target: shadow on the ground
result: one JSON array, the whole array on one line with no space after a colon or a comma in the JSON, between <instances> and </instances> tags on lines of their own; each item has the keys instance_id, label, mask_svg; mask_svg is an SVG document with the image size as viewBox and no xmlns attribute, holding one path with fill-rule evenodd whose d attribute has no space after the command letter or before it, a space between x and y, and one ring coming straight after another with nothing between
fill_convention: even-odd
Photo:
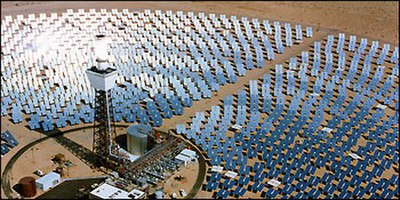
<instances>
[{"instance_id":1,"label":"shadow on the ground","mask_svg":"<svg viewBox=\"0 0 400 200\"><path fill-rule=\"evenodd\" d=\"M18 193L21 194L22 186L19 182L18 184L16 184L11 188L14 190Z\"/></svg>"},{"instance_id":2,"label":"shadow on the ground","mask_svg":"<svg viewBox=\"0 0 400 200\"><path fill-rule=\"evenodd\" d=\"M121 135L120 135L115 138L116 143L120 145L119 146L123 148L123 149L127 149L127 135L125 134Z\"/></svg>"}]
</instances>

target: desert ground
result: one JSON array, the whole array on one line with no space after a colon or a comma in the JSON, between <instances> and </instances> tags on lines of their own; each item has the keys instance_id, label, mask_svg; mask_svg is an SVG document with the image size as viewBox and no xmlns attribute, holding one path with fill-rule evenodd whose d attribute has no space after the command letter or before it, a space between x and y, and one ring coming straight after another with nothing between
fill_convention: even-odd
<instances>
[{"instance_id":1,"label":"desert ground","mask_svg":"<svg viewBox=\"0 0 400 200\"><path fill-rule=\"evenodd\" d=\"M338 1L310 2L264 2L226 1L220 2L202 1L165 2L159 1L153 2L149 1L121 2L116 1L111 3L105 1L93 2L87 1L61 2L43 2L37 1L29 2L1 1L2 14L2 18L6 15L13 15L33 13L42 13L61 12L68 8L78 9L79 8L87 9L92 8L108 8L141 10L148 9L156 10L189 11L231 15L252 17L293 23L300 23L314 26L318 29L323 29L338 30L380 41L394 44L398 44L398 38L399 14L398 10L399 4L397 1L386 1L382 2L372 1L342 2Z\"/></svg>"},{"instance_id":2,"label":"desert ground","mask_svg":"<svg viewBox=\"0 0 400 200\"><path fill-rule=\"evenodd\" d=\"M188 11L241 16L252 17L296 24L310 25L314 27L314 38L305 38L302 44L295 45L283 54L277 55L274 61L264 63L269 66L282 63L294 55L298 55L302 50L306 49L316 40L323 39L329 34L334 34L340 32L367 38L371 41L375 40L393 45L398 46L399 6L398 1L388 2L259 2L243 2L239 1L231 2L227 1L221 2L148 2L109 2L101 1L97 2L83 1L70 2L10 1L1 1L1 17L11 15L15 16L21 14L63 12L69 8L76 9L80 8L87 9L93 8L97 9L106 8L126 9L141 11L145 9L157 10ZM51 157L60 152L65 154L67 158L77 165L69 170L69 177L96 175L102 174L92 170L76 157L53 139L50 139L34 146L17 160L14 166L19 166L11 170L10 179L13 186L22 176L33 176L34 169L41 169L46 172L56 167L50 161ZM190 121L190 117L197 111L209 110L211 105L217 105L227 94L231 94L244 87L248 80L259 78L270 69L266 68L250 70L245 77L240 77L236 83L223 86L217 93L213 92L213 98L194 102L192 107L186 108L183 115L164 120L161 129L165 131L175 128L175 124ZM1 174L13 155L27 144L45 136L41 133L29 130L26 121L17 125L12 124L9 117L1 117L1 132L9 129L20 143L1 159ZM65 137L91 150L91 128L84 131L79 131L66 135ZM196 197L210 197L211 193L200 190ZM68 127L60 130L66 130L83 126L83 125ZM5 197L2 189L1 196ZM194 184L189 180L187 183ZM124 128L119 130L123 132ZM39 162L34 160L44 161Z\"/></svg>"}]
</instances>

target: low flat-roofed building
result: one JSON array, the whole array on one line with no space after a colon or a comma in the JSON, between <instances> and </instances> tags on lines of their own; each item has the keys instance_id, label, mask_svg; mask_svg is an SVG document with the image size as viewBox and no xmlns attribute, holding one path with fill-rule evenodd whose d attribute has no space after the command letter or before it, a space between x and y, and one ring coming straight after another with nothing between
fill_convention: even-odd
<instances>
[{"instance_id":1,"label":"low flat-roofed building","mask_svg":"<svg viewBox=\"0 0 400 200\"><path fill-rule=\"evenodd\" d=\"M175 159L176 160L179 162L184 163L185 166L189 165L188 164L191 160L190 158L185 156L181 154L180 154L176 156Z\"/></svg>"},{"instance_id":2,"label":"low flat-roofed building","mask_svg":"<svg viewBox=\"0 0 400 200\"><path fill-rule=\"evenodd\" d=\"M130 192L128 192L106 183L104 183L89 193L89 198L92 199L140 199L145 197L145 193L142 191L135 189L134 189Z\"/></svg>"},{"instance_id":3,"label":"low flat-roofed building","mask_svg":"<svg viewBox=\"0 0 400 200\"><path fill-rule=\"evenodd\" d=\"M43 191L45 191L55 186L61 182L61 178L60 174L53 172L49 172L49 173L40 178L36 180L36 187L42 190Z\"/></svg>"},{"instance_id":4,"label":"low flat-roofed building","mask_svg":"<svg viewBox=\"0 0 400 200\"><path fill-rule=\"evenodd\" d=\"M96 199L132 199L128 196L129 194L129 193L123 190L113 186L106 183L104 183L89 193L89 198Z\"/></svg>"},{"instance_id":5,"label":"low flat-roofed building","mask_svg":"<svg viewBox=\"0 0 400 200\"><path fill-rule=\"evenodd\" d=\"M196 157L196 152L192 150L188 149L184 149L180 154L188 157L191 159L197 158Z\"/></svg>"}]
</instances>

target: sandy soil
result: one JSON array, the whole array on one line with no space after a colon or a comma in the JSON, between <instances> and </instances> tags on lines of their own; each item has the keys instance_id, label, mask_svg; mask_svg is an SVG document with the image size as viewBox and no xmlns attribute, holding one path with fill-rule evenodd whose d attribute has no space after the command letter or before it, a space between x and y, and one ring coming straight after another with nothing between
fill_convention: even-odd
<instances>
[{"instance_id":1,"label":"sandy soil","mask_svg":"<svg viewBox=\"0 0 400 200\"><path fill-rule=\"evenodd\" d=\"M20 150L24 145L45 136L35 131L31 131L28 129L24 127L24 126L28 124L25 120L20 124L18 124L18 126L14 125L9 119L10 118L1 117L1 132L8 130L12 133L15 138L19 143L16 147L12 148L8 153L1 158L1 171L3 171L6 164L10 160L11 156Z\"/></svg>"},{"instance_id":2,"label":"sandy soil","mask_svg":"<svg viewBox=\"0 0 400 200\"><path fill-rule=\"evenodd\" d=\"M168 179L166 181L164 184L164 191L165 195L169 198L171 197L172 193L176 193L178 199L179 198L183 198L178 190L182 189L188 194L189 192L192 188L196 181L196 179L192 177L197 177L197 175L199 168L199 162L195 162L190 164L186 167L182 165L181 169L178 171ZM175 177L181 176L180 175L184 177L184 179L180 180L181 181L175 180Z\"/></svg>"},{"instance_id":3,"label":"sandy soil","mask_svg":"<svg viewBox=\"0 0 400 200\"><path fill-rule=\"evenodd\" d=\"M66 176L62 178L83 177L101 175L103 175L99 172L94 171L79 159L54 140L50 139L34 146L23 154L20 159L16 161L15 166L19 166L12 169L10 173L10 180L11 186L16 185L21 178L27 176L33 176L35 179L40 178L32 173L38 169L42 170L45 173L55 170L58 165L51 161L55 154L60 153L64 154L66 160L70 160L74 165L66 169ZM40 195L44 192L37 190L37 195ZM29 165L26 164L29 163Z\"/></svg>"},{"instance_id":4,"label":"sandy soil","mask_svg":"<svg viewBox=\"0 0 400 200\"><path fill-rule=\"evenodd\" d=\"M111 4L105 1L99 2L92 2L88 1L82 2L77 1L71 2L11 2L1 2L2 18L6 15L11 15L46 12L44 13L61 12L68 8L83 8L87 9L92 8L114 8L121 9L125 8L137 10L150 9L157 9L178 11L178 10L221 14L252 17L257 17L261 19L267 19L312 25L318 28L334 29L366 37L384 42L388 42L394 44L398 44L398 35L399 17L398 2L313 2L242 2L238 1L232 2L227 1L221 2L164 2L160 1L152 2L114 2Z\"/></svg>"}]
</instances>

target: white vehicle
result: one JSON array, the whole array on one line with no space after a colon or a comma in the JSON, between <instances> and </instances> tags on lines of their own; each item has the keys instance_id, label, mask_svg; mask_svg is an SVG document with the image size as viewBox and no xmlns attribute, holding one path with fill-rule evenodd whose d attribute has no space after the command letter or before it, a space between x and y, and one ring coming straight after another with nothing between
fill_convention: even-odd
<instances>
[{"instance_id":1,"label":"white vehicle","mask_svg":"<svg viewBox=\"0 0 400 200\"><path fill-rule=\"evenodd\" d=\"M43 171L39 170L37 170L33 173L39 176L43 176L44 175Z\"/></svg>"},{"instance_id":2,"label":"white vehicle","mask_svg":"<svg viewBox=\"0 0 400 200\"><path fill-rule=\"evenodd\" d=\"M179 190L182 197L186 197L187 195L188 194L184 191L186 190L181 189Z\"/></svg>"},{"instance_id":3,"label":"white vehicle","mask_svg":"<svg viewBox=\"0 0 400 200\"><path fill-rule=\"evenodd\" d=\"M171 196L172 199L176 199L177 198L177 194L176 193L172 193Z\"/></svg>"}]
</instances>

